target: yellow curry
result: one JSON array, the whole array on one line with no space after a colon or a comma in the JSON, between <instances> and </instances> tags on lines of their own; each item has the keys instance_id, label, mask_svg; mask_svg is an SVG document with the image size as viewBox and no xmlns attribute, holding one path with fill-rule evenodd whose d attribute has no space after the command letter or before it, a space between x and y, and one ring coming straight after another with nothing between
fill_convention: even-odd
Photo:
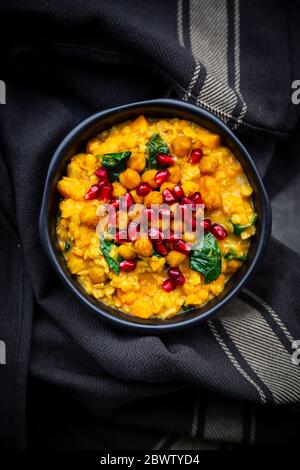
<instances>
[{"instance_id":1,"label":"yellow curry","mask_svg":"<svg viewBox=\"0 0 300 470\"><path fill-rule=\"evenodd\" d=\"M71 273L76 276L86 292L101 302L137 317L167 319L184 310L205 305L208 301L222 292L227 281L246 259L251 237L255 234L256 216L251 198L252 190L241 165L229 149L222 145L220 136L209 131L190 121L175 118L154 120L140 116L134 120L114 126L98 135L87 143L85 152L73 156L67 167L67 174L58 181L58 190L62 198L59 205L60 214L57 224L57 234L59 245ZM136 215L128 216L124 227L119 202L123 196L128 208L133 204L143 204L146 215L151 220L152 204L165 204L170 209L169 236L165 238L158 229L159 235L150 227L146 235L137 237ZM200 248L190 243L195 242L195 233L190 229L183 231L181 239L174 236L175 222L172 218L176 207L183 211L186 206L191 206L193 223L200 220L195 208L198 203L205 209L200 221L204 232L204 241ZM113 240L100 237L97 228L100 219L99 208L103 202L109 203L115 208L118 227Z\"/></svg>"}]
</instances>

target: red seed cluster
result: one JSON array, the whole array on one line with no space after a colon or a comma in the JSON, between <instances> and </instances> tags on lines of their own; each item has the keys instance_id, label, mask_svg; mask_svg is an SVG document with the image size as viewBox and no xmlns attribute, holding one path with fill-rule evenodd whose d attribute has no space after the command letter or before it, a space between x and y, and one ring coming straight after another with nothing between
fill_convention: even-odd
<instances>
[{"instance_id":1,"label":"red seed cluster","mask_svg":"<svg viewBox=\"0 0 300 470\"><path fill-rule=\"evenodd\" d=\"M188 197L184 194L184 190L180 184L175 184L173 189L165 188L162 193L164 203L171 205L177 202L183 215L189 206L193 213L190 219L189 227L195 232L196 226L196 220L195 213L198 204L204 204L202 196L199 191L195 192ZM158 228L150 227L148 231L148 237L152 242L155 252L161 256L165 257L171 248L186 255L190 253L191 249L190 245L181 239L171 230L167 238L163 234ZM113 198L112 194L113 190L112 184L109 180L107 169L101 166L94 174L100 179L97 184L92 185L85 195L85 200L91 200L96 198L105 201L110 202L115 209L119 211L120 205L119 198ZM156 156L157 163L162 169L157 171L154 180L158 188L169 179L170 173L167 167L174 164L176 160L174 156L159 152ZM168 271L168 277L162 284L162 289L166 292L171 292L177 287L183 286L185 282L185 277L179 267L171 267ZM115 241L119 244L130 241L133 242L137 240L139 235L138 231L139 225L136 221L131 221L128 225L127 230L118 230L116 234ZM209 232L213 234L218 240L223 240L227 235L226 229L221 225L216 223L212 224L210 219L204 218L200 223L205 234ZM136 260L122 260L119 264L121 272L128 272L133 271L136 267ZM145 182L141 182L136 188L137 195L144 197L153 190L149 183ZM189 162L193 164L199 163L203 155L202 148L196 148L191 151L189 158ZM151 208L145 208L142 213L149 223L154 219L154 210ZM160 218L174 216L169 208L161 208L158 213ZM125 205L128 210L133 203L133 197L128 191L125 196Z\"/></svg>"}]
</instances>

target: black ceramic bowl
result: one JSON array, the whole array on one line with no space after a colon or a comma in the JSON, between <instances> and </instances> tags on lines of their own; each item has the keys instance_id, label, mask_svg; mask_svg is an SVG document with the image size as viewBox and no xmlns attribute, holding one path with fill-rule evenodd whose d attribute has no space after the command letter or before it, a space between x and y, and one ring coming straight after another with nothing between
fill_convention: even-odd
<instances>
[{"instance_id":1,"label":"black ceramic bowl","mask_svg":"<svg viewBox=\"0 0 300 470\"><path fill-rule=\"evenodd\" d=\"M231 299L235 296L249 278L262 258L269 239L271 226L271 212L268 197L257 169L249 154L237 138L225 124L207 111L190 104L174 100L161 99L130 104L100 112L88 118L76 126L65 138L57 149L50 163L41 207L39 227L42 244L54 268L64 282L82 302L88 310L100 318L120 327L142 333L158 333L190 327L213 316ZM220 135L224 144L229 147L242 165L250 183L253 188L253 200L258 217L256 234L252 239L246 262L242 266L233 276L226 285L222 293L213 299L203 307L184 312L168 320L135 318L108 306L88 295L78 281L69 271L59 248L56 236L56 225L59 197L56 188L58 180L65 174L66 167L71 157L83 148L88 139L113 125L136 117L141 114L151 117L176 117L191 120L204 127Z\"/></svg>"}]
</instances>

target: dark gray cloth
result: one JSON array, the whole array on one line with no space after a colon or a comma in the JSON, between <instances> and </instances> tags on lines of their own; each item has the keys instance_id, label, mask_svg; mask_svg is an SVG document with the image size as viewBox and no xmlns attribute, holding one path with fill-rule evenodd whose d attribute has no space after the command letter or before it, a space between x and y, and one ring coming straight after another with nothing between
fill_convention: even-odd
<instances>
[{"instance_id":1,"label":"dark gray cloth","mask_svg":"<svg viewBox=\"0 0 300 470\"><path fill-rule=\"evenodd\" d=\"M299 6L297 2L217 0L140 1L132 0L68 0L44 2L10 0L0 2L1 15L0 44L3 79L7 88L7 103L0 106L0 201L1 237L0 290L1 298L0 337L7 344L7 364L0 367L0 448L169 448L181 435L228 443L292 445L297 443L298 404L300 396L300 367L292 363L293 341L300 338L299 302L300 260L298 255L273 238L262 266L242 293L215 319L190 330L160 337L125 334L104 324L84 309L58 279L42 251L38 234L38 218L46 172L53 152L64 135L78 122L92 113L108 107L145 99L169 96L192 102L218 115L236 131L259 166L271 196L283 191L299 168L299 108L291 103L291 82L300 78L299 41Z\"/></svg>"}]
</instances>

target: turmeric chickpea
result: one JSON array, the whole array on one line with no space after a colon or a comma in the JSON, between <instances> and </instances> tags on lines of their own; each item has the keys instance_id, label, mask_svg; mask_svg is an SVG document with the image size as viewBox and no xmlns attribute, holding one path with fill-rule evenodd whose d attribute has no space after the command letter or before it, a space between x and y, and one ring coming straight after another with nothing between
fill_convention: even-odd
<instances>
[{"instance_id":1,"label":"turmeric chickpea","mask_svg":"<svg viewBox=\"0 0 300 470\"><path fill-rule=\"evenodd\" d=\"M113 189L113 196L117 198L117 197L124 196L127 192L126 188L120 183L116 181L112 183Z\"/></svg>"},{"instance_id":2,"label":"turmeric chickpea","mask_svg":"<svg viewBox=\"0 0 300 470\"><path fill-rule=\"evenodd\" d=\"M145 238L141 238L137 240L136 240L134 244L134 248L137 254L141 256L147 257L151 256L153 252L153 248L152 244L150 240Z\"/></svg>"},{"instance_id":3,"label":"turmeric chickpea","mask_svg":"<svg viewBox=\"0 0 300 470\"><path fill-rule=\"evenodd\" d=\"M143 196L139 196L136 191L135 189L133 190L131 190L130 193L132 197L134 202L137 203L142 203L143 201Z\"/></svg>"},{"instance_id":4,"label":"turmeric chickpea","mask_svg":"<svg viewBox=\"0 0 300 470\"><path fill-rule=\"evenodd\" d=\"M174 250L171 250L166 257L166 260L168 264L172 267L176 267L178 266L185 260L186 256L185 254L178 252Z\"/></svg>"},{"instance_id":5,"label":"turmeric chickpea","mask_svg":"<svg viewBox=\"0 0 300 470\"><path fill-rule=\"evenodd\" d=\"M181 178L181 170L179 166L175 165L170 167L169 166L168 170L170 174L169 179L168 177L169 182L175 183L175 184L179 182Z\"/></svg>"},{"instance_id":6,"label":"turmeric chickpea","mask_svg":"<svg viewBox=\"0 0 300 470\"><path fill-rule=\"evenodd\" d=\"M146 159L143 153L135 153L137 154L132 154L127 163L127 167L132 169L141 173L144 169L146 165Z\"/></svg>"},{"instance_id":7,"label":"turmeric chickpea","mask_svg":"<svg viewBox=\"0 0 300 470\"><path fill-rule=\"evenodd\" d=\"M162 204L163 200L163 198L162 194L158 191L152 191L146 195L144 199L144 203L146 206L150 206L152 204Z\"/></svg>"},{"instance_id":8,"label":"turmeric chickpea","mask_svg":"<svg viewBox=\"0 0 300 470\"><path fill-rule=\"evenodd\" d=\"M206 174L210 174L215 172L218 166L218 161L215 157L211 156L204 156L200 161L199 166L200 164L200 167L201 173Z\"/></svg>"},{"instance_id":9,"label":"turmeric chickpea","mask_svg":"<svg viewBox=\"0 0 300 470\"><path fill-rule=\"evenodd\" d=\"M137 187L141 181L141 178L138 172L128 167L125 171L120 174L119 178L120 182L125 188L129 189L133 189Z\"/></svg>"},{"instance_id":10,"label":"turmeric chickpea","mask_svg":"<svg viewBox=\"0 0 300 470\"><path fill-rule=\"evenodd\" d=\"M179 136L172 140L172 148L176 156L180 157L184 157L188 152L191 146L192 141L189 137L182 135L184 136Z\"/></svg>"},{"instance_id":11,"label":"turmeric chickpea","mask_svg":"<svg viewBox=\"0 0 300 470\"><path fill-rule=\"evenodd\" d=\"M142 181L145 182L146 182L153 188L158 188L159 185L156 183L154 179L157 172L157 170L153 169L149 170L147 170L143 173L142 177Z\"/></svg>"},{"instance_id":12,"label":"turmeric chickpea","mask_svg":"<svg viewBox=\"0 0 300 470\"><path fill-rule=\"evenodd\" d=\"M130 260L136 258L136 252L132 245L133 244L123 244L118 247L118 252L121 257L127 260Z\"/></svg>"}]
</instances>

